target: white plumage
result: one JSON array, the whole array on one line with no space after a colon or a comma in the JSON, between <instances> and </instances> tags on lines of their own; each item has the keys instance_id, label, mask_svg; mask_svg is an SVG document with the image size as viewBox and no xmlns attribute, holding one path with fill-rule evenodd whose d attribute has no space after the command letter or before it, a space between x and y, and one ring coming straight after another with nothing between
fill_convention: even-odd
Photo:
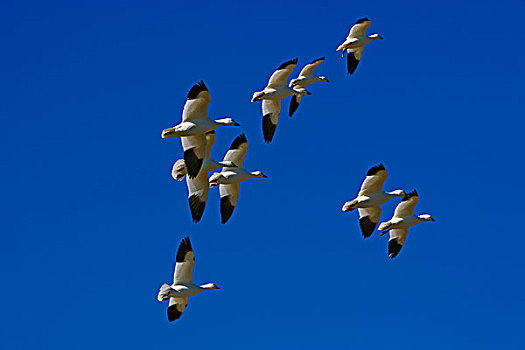
<instances>
[{"instance_id":1,"label":"white plumage","mask_svg":"<svg viewBox=\"0 0 525 350\"><path fill-rule=\"evenodd\" d=\"M315 68L317 67L324 61L325 57L323 57L313 61L305 66L300 72L298 77L290 81L289 87L299 91L303 91L307 93L306 86L320 81L329 82L327 78L323 76L316 76L314 73ZM297 109L302 99L303 95L299 94L294 94L291 98L289 113L290 118Z\"/></svg>"}]
</instances>

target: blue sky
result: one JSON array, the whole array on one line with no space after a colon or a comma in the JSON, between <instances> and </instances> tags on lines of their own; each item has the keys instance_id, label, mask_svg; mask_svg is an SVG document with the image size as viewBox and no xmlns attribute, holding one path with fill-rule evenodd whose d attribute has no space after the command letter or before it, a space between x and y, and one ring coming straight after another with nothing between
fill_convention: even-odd
<instances>
[{"instance_id":1,"label":"blue sky","mask_svg":"<svg viewBox=\"0 0 525 350\"><path fill-rule=\"evenodd\" d=\"M375 2L176 2L99 1L7 2L0 3L0 31L3 53L0 57L0 115L2 119L2 243L0 247L2 317L0 321L0 349L135 349L195 346L219 349L315 348L407 349L524 348L525 283L523 279L525 237L520 231L523 161L524 1L505 1ZM264 171L270 178L243 182L238 205L229 223L220 225L218 191L212 189L202 223L192 224L186 198L186 186L170 178L171 164L182 155L179 139L160 139L160 130L178 123L188 89L203 78L213 98L208 113L214 117L232 116L243 126L219 128L213 154L219 160L237 134L245 132L250 143L245 168ZM432 214L438 221L413 227L400 255L394 260L387 259L387 238L375 235L364 242L357 225L357 213L341 213L342 203L354 197L368 168L382 161L390 173L384 189L417 189L421 197L415 212ZM316 72L330 78L330 84L315 84L292 119L287 117L287 99L273 143L265 145L262 140L260 103L249 103L253 91L262 90L274 68L287 59L299 57L299 66L323 55L326 59ZM195 282L215 282L223 289L194 296L181 320L171 324L166 321L166 304L155 301L159 285L171 281L177 245L183 236L190 234L196 255ZM344 62L335 51L356 19L366 16L373 21L368 33L380 33L385 39L368 45L355 75L348 77ZM389 219L398 199L384 205L382 219Z\"/></svg>"}]
</instances>

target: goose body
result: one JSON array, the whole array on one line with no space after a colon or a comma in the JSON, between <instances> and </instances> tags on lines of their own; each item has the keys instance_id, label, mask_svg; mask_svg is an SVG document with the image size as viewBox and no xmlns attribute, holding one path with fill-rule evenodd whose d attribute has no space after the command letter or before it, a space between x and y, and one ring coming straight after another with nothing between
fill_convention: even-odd
<instances>
[{"instance_id":1,"label":"goose body","mask_svg":"<svg viewBox=\"0 0 525 350\"><path fill-rule=\"evenodd\" d=\"M243 162L248 149L248 141L243 133L233 141L231 146L224 158L224 161L230 161L237 165L237 167L224 167L220 173L214 173L209 179L210 187L219 186L219 190L221 199L220 205L221 217L221 222L224 224L229 220L236 206L240 192L240 183L251 178L264 178L268 177L259 171L249 172L243 168Z\"/></svg>"},{"instance_id":2,"label":"goose body","mask_svg":"<svg viewBox=\"0 0 525 350\"><path fill-rule=\"evenodd\" d=\"M431 215L425 214L416 216L413 212L415 207L418 202L418 196L417 191L414 190L404 196L402 200L395 209L394 216L389 221L381 223L379 226L379 230L384 231L380 234L383 235L388 232L390 233L388 248L389 257L392 258L396 257L399 253L407 237L409 228L425 221L435 221Z\"/></svg>"},{"instance_id":3,"label":"goose body","mask_svg":"<svg viewBox=\"0 0 525 350\"><path fill-rule=\"evenodd\" d=\"M223 125L230 126L239 126L232 118L226 118L214 120L210 119L207 114L208 106L211 100L208 89L202 80L193 86L188 93L186 102L183 110L181 123L170 128L164 129L162 132L162 138L173 137L193 136L211 131Z\"/></svg>"},{"instance_id":4,"label":"goose body","mask_svg":"<svg viewBox=\"0 0 525 350\"><path fill-rule=\"evenodd\" d=\"M371 23L368 18L362 18L357 21L351 29L345 41L338 47L336 51L342 50L342 56L347 52L347 69L349 74L353 74L357 68L362 56L364 46L375 40L383 39L379 34L373 34L367 37L366 32Z\"/></svg>"},{"instance_id":5,"label":"goose body","mask_svg":"<svg viewBox=\"0 0 525 350\"><path fill-rule=\"evenodd\" d=\"M297 64L298 58L282 63L277 70L272 74L266 87L263 91L255 92L253 95L251 102L262 101L262 105L263 123L262 122L264 140L268 143L271 142L275 133L277 126L281 109L281 99L294 95L303 95L309 93L305 90L300 90L294 89L288 86L287 81L289 76Z\"/></svg>"},{"instance_id":6,"label":"goose body","mask_svg":"<svg viewBox=\"0 0 525 350\"><path fill-rule=\"evenodd\" d=\"M381 205L385 203L393 197L405 196L405 192L401 190L397 190L390 192L383 192L383 185L388 177L386 169L383 164L378 164L368 170L365 180L363 182L358 196L354 199L345 203L341 209L345 212L357 209L360 217L359 222L362 234L364 238L370 237L378 224L381 214Z\"/></svg>"},{"instance_id":7,"label":"goose body","mask_svg":"<svg viewBox=\"0 0 525 350\"><path fill-rule=\"evenodd\" d=\"M307 93L306 86L310 85L314 83L322 81L324 82L328 82L327 78L323 76L318 76L314 74L314 69L318 66L324 61L325 57L321 57L308 64L302 69L297 78L291 80L289 86L294 89L298 91L303 91ZM291 99L289 113L290 118L297 109L302 99L303 95L299 94L294 94Z\"/></svg>"},{"instance_id":8,"label":"goose body","mask_svg":"<svg viewBox=\"0 0 525 350\"><path fill-rule=\"evenodd\" d=\"M169 305L167 310L168 320L171 322L181 317L184 311L187 306L189 297L208 289L219 289L219 287L212 283L201 285L196 285L193 281L193 271L195 262L194 253L188 236L182 240L179 246L176 257L176 262L173 282L170 286L165 282L160 288L157 298L160 302L169 300Z\"/></svg>"}]
</instances>

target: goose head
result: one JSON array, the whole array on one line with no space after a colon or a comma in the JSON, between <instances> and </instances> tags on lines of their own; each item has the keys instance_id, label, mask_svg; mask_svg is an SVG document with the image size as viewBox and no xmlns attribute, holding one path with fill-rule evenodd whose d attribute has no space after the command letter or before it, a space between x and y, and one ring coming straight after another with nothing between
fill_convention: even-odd
<instances>
[{"instance_id":1,"label":"goose head","mask_svg":"<svg viewBox=\"0 0 525 350\"><path fill-rule=\"evenodd\" d=\"M255 171L250 173L252 177L266 178L269 176L267 176L260 171Z\"/></svg>"},{"instance_id":2,"label":"goose head","mask_svg":"<svg viewBox=\"0 0 525 350\"><path fill-rule=\"evenodd\" d=\"M388 194L392 196L400 197L404 197L406 195L405 191L401 190L395 190L388 193Z\"/></svg>"},{"instance_id":3,"label":"goose head","mask_svg":"<svg viewBox=\"0 0 525 350\"><path fill-rule=\"evenodd\" d=\"M382 37L378 34L373 34L368 37L373 40L383 39L383 37Z\"/></svg>"},{"instance_id":4,"label":"goose head","mask_svg":"<svg viewBox=\"0 0 525 350\"><path fill-rule=\"evenodd\" d=\"M436 221L431 215L427 214L423 214L418 216L419 219L425 221L430 221L434 222Z\"/></svg>"},{"instance_id":5,"label":"goose head","mask_svg":"<svg viewBox=\"0 0 525 350\"><path fill-rule=\"evenodd\" d=\"M219 287L213 283L206 283L208 284L204 284L200 286L200 288L205 289L220 289L220 287Z\"/></svg>"},{"instance_id":6,"label":"goose head","mask_svg":"<svg viewBox=\"0 0 525 350\"><path fill-rule=\"evenodd\" d=\"M223 119L219 119L215 120L216 123L221 125L230 126L241 126L231 118L221 118Z\"/></svg>"}]
</instances>

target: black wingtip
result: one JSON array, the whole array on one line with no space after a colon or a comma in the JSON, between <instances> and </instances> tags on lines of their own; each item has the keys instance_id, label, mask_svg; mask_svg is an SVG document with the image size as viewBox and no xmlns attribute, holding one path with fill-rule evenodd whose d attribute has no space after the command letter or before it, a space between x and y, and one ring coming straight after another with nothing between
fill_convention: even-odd
<instances>
[{"instance_id":1,"label":"black wingtip","mask_svg":"<svg viewBox=\"0 0 525 350\"><path fill-rule=\"evenodd\" d=\"M377 225L377 222L372 222L368 216L367 216L359 218L359 222L362 234L365 239L370 237L374 231Z\"/></svg>"},{"instance_id":2,"label":"black wingtip","mask_svg":"<svg viewBox=\"0 0 525 350\"><path fill-rule=\"evenodd\" d=\"M270 113L263 116L262 124L264 141L267 143L271 142L275 133L277 125L274 125L271 120L271 113Z\"/></svg>"},{"instance_id":3,"label":"black wingtip","mask_svg":"<svg viewBox=\"0 0 525 350\"><path fill-rule=\"evenodd\" d=\"M179 246L176 256L176 262L184 262L184 259L187 252L193 251L190 240L189 236L188 236L184 238L183 238Z\"/></svg>"},{"instance_id":4,"label":"black wingtip","mask_svg":"<svg viewBox=\"0 0 525 350\"><path fill-rule=\"evenodd\" d=\"M414 188L414 190L408 193L403 197L401 201L407 201L411 198L414 197L418 197L418 194L416 190Z\"/></svg>"},{"instance_id":5,"label":"black wingtip","mask_svg":"<svg viewBox=\"0 0 525 350\"><path fill-rule=\"evenodd\" d=\"M191 195L188 199L193 222L197 223L201 220L206 204L207 203L203 201L198 197L200 196L193 194L195 195Z\"/></svg>"},{"instance_id":6,"label":"black wingtip","mask_svg":"<svg viewBox=\"0 0 525 350\"><path fill-rule=\"evenodd\" d=\"M290 102L289 115L289 117L293 117L292 116L295 112L299 106L299 104L297 101L297 96L295 95L293 95Z\"/></svg>"},{"instance_id":7,"label":"black wingtip","mask_svg":"<svg viewBox=\"0 0 525 350\"><path fill-rule=\"evenodd\" d=\"M239 148L242 144L247 143L247 139L244 133L235 138L232 143L230 147L230 150L234 150Z\"/></svg>"},{"instance_id":8,"label":"black wingtip","mask_svg":"<svg viewBox=\"0 0 525 350\"><path fill-rule=\"evenodd\" d=\"M220 207L221 215L221 223L224 224L230 219L233 213L235 206L232 206L230 200L229 201L230 196L223 196L225 197L221 197Z\"/></svg>"},{"instance_id":9,"label":"black wingtip","mask_svg":"<svg viewBox=\"0 0 525 350\"><path fill-rule=\"evenodd\" d=\"M187 99L191 100L192 99L196 99L199 93L203 91L208 91L208 89L202 80L201 81L194 85L192 87L189 91L187 97Z\"/></svg>"},{"instance_id":10,"label":"black wingtip","mask_svg":"<svg viewBox=\"0 0 525 350\"><path fill-rule=\"evenodd\" d=\"M318 58L314 60L309 64L311 64L315 63L319 61L324 61L325 59L325 57L320 57L322 58Z\"/></svg>"},{"instance_id":11,"label":"black wingtip","mask_svg":"<svg viewBox=\"0 0 525 350\"><path fill-rule=\"evenodd\" d=\"M201 168L203 161L203 159L197 157L195 153L194 148L191 148L184 151L184 159L188 175L191 178L195 178L198 174Z\"/></svg>"},{"instance_id":12,"label":"black wingtip","mask_svg":"<svg viewBox=\"0 0 525 350\"><path fill-rule=\"evenodd\" d=\"M389 258L393 259L394 258L398 255L402 247L402 245L398 243L396 239L391 239L390 241L389 239L388 248Z\"/></svg>"},{"instance_id":13,"label":"black wingtip","mask_svg":"<svg viewBox=\"0 0 525 350\"><path fill-rule=\"evenodd\" d=\"M168 307L167 312L168 319L170 322L174 321L178 319L182 316L182 312L179 311L176 304L175 304Z\"/></svg>"},{"instance_id":14,"label":"black wingtip","mask_svg":"<svg viewBox=\"0 0 525 350\"><path fill-rule=\"evenodd\" d=\"M370 168L367 173L366 176L373 176L377 174L380 171L386 170L386 169L382 163L379 163L379 164Z\"/></svg>"},{"instance_id":15,"label":"black wingtip","mask_svg":"<svg viewBox=\"0 0 525 350\"><path fill-rule=\"evenodd\" d=\"M283 63L279 66L277 70L283 69L287 68L288 65L296 65L298 61L298 58L294 58L296 59L289 60Z\"/></svg>"},{"instance_id":16,"label":"black wingtip","mask_svg":"<svg viewBox=\"0 0 525 350\"><path fill-rule=\"evenodd\" d=\"M350 75L354 73L357 68L358 64L359 64L359 60L356 59L353 53L349 52L351 53L347 53L347 70Z\"/></svg>"},{"instance_id":17,"label":"black wingtip","mask_svg":"<svg viewBox=\"0 0 525 350\"><path fill-rule=\"evenodd\" d=\"M370 18L369 20L366 16L365 18L358 19L356 22L356 24L361 24L359 23L368 22L366 21L370 22Z\"/></svg>"}]
</instances>

